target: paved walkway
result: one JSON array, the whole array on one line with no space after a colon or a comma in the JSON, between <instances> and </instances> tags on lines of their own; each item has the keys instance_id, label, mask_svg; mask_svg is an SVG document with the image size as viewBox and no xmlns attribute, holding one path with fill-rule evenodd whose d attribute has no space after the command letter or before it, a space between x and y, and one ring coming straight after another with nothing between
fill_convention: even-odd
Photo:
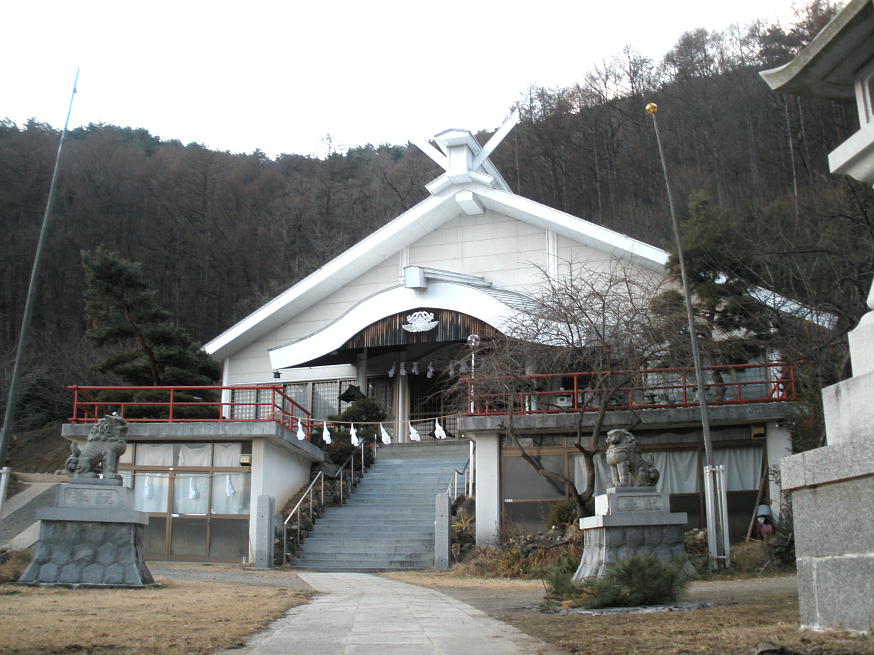
<instances>
[{"instance_id":1,"label":"paved walkway","mask_svg":"<svg viewBox=\"0 0 874 655\"><path fill-rule=\"evenodd\" d=\"M253 637L244 648L224 652L233 654L272 655L298 654L305 655L332 655L451 654L472 653L479 655L549 654L555 652L545 644L465 603L437 591L367 574L300 572L298 576L319 592L310 603L290 609L285 617L272 623L266 631Z\"/></svg>"}]
</instances>

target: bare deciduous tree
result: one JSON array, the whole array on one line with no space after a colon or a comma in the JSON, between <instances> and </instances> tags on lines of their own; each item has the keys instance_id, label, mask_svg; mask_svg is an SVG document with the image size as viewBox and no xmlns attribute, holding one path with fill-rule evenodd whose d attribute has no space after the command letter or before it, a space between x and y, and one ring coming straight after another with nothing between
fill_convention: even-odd
<instances>
[{"instance_id":1,"label":"bare deciduous tree","mask_svg":"<svg viewBox=\"0 0 874 655\"><path fill-rule=\"evenodd\" d=\"M604 416L611 403L620 402L616 394L633 384L639 372L658 360L663 353L665 341L659 319L650 309L651 299L660 291L663 276L625 261L613 260L598 268L564 261L562 275L551 277L541 270L542 282L528 305L521 307L505 337L480 344L478 351L476 397L505 405L506 412L503 425L506 437L520 450L522 456L536 471L574 499L582 516L587 513L587 504L593 496L595 479L594 456L598 451ZM576 432L573 444L582 457L586 473L585 488L578 488L573 479L544 467L538 457L527 450L514 427L513 412L523 403L545 402L536 385L549 379L531 378L532 373L585 372L586 389L576 390L579 400L594 417L591 427L584 427L584 411L576 410Z\"/></svg>"}]
</instances>

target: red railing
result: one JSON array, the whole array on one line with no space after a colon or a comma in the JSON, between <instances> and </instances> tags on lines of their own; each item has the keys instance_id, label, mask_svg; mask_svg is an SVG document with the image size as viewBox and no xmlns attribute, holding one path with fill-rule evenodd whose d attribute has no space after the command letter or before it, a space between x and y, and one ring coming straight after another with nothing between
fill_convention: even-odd
<instances>
[{"instance_id":1,"label":"red railing","mask_svg":"<svg viewBox=\"0 0 874 655\"><path fill-rule=\"evenodd\" d=\"M128 422L178 423L183 422L276 422L293 431L297 431L299 418L309 439L310 413L286 394L282 385L186 386L156 386L144 387L122 386L68 386L73 393L73 410L69 423L91 423L110 413L116 412Z\"/></svg>"},{"instance_id":2,"label":"red railing","mask_svg":"<svg viewBox=\"0 0 874 655\"><path fill-rule=\"evenodd\" d=\"M545 374L500 378L468 379L469 415L525 414L598 411L606 394L606 410L652 409L688 407L698 405L696 377L692 368L664 368L651 370ZM795 365L784 363L705 366L705 394L708 405L732 405L797 400Z\"/></svg>"}]
</instances>

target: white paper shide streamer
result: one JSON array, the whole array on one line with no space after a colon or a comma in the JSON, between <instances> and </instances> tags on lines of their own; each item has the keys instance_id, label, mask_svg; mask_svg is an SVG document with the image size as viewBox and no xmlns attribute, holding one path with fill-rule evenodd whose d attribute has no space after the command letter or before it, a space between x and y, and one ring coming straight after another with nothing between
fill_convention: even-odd
<instances>
[{"instance_id":1,"label":"white paper shide streamer","mask_svg":"<svg viewBox=\"0 0 874 655\"><path fill-rule=\"evenodd\" d=\"M302 420L298 417L297 438L299 440L304 440L306 439L306 435L302 425Z\"/></svg>"},{"instance_id":2,"label":"white paper shide streamer","mask_svg":"<svg viewBox=\"0 0 874 655\"><path fill-rule=\"evenodd\" d=\"M326 444L331 444L332 442L331 434L328 428L326 421L323 424L323 439Z\"/></svg>"},{"instance_id":3,"label":"white paper shide streamer","mask_svg":"<svg viewBox=\"0 0 874 655\"><path fill-rule=\"evenodd\" d=\"M357 435L357 432L355 428L354 424L350 424L350 438L352 446L357 448L360 444L360 441Z\"/></svg>"},{"instance_id":4,"label":"white paper shide streamer","mask_svg":"<svg viewBox=\"0 0 874 655\"><path fill-rule=\"evenodd\" d=\"M422 441L419 433L410 421L409 426L409 435L411 441Z\"/></svg>"},{"instance_id":5,"label":"white paper shide streamer","mask_svg":"<svg viewBox=\"0 0 874 655\"><path fill-rule=\"evenodd\" d=\"M383 444L388 445L392 443L391 437L387 432L382 424L380 422L380 427L381 439Z\"/></svg>"},{"instance_id":6,"label":"white paper shide streamer","mask_svg":"<svg viewBox=\"0 0 874 655\"><path fill-rule=\"evenodd\" d=\"M189 491L188 496L190 500L196 500L200 498L200 494L197 488L194 477L189 477Z\"/></svg>"},{"instance_id":7,"label":"white paper shide streamer","mask_svg":"<svg viewBox=\"0 0 874 655\"><path fill-rule=\"evenodd\" d=\"M435 419L434 436L438 439L444 439L448 437L444 429L439 422L439 420Z\"/></svg>"}]
</instances>

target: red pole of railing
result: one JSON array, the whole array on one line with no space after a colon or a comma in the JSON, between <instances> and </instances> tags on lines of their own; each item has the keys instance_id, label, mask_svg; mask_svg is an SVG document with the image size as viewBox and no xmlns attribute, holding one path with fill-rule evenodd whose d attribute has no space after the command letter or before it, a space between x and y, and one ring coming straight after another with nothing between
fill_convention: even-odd
<instances>
[{"instance_id":1,"label":"red pole of railing","mask_svg":"<svg viewBox=\"0 0 874 655\"><path fill-rule=\"evenodd\" d=\"M579 376L574 374L572 384L572 391L573 395L572 406L574 410L579 409L578 398L578 392L579 384L578 386Z\"/></svg>"},{"instance_id":2,"label":"red pole of railing","mask_svg":"<svg viewBox=\"0 0 874 655\"><path fill-rule=\"evenodd\" d=\"M73 404L73 412L71 422L77 422L78 418L78 387L76 386L69 387L73 390L74 395Z\"/></svg>"},{"instance_id":3,"label":"red pole of railing","mask_svg":"<svg viewBox=\"0 0 874 655\"><path fill-rule=\"evenodd\" d=\"M174 412L175 390L171 387L169 397L169 407L168 414L169 418L168 422L172 423L174 418Z\"/></svg>"}]
</instances>

